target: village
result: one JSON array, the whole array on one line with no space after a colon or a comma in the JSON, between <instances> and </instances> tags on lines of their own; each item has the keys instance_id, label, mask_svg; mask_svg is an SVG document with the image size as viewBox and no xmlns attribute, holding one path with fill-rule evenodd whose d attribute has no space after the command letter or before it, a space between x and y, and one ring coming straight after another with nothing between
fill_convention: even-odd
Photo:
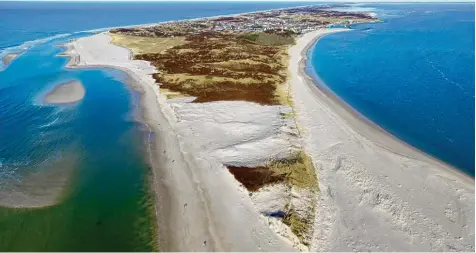
<instances>
[{"instance_id":1,"label":"village","mask_svg":"<svg viewBox=\"0 0 476 253\"><path fill-rule=\"evenodd\" d=\"M160 37L184 36L212 32L237 33L244 32L258 32L296 34L300 34L304 33L331 25L336 26L348 27L353 24L367 22L376 22L378 19L366 13L353 13L334 11L328 6L305 6L299 7L266 11L243 14L186 20L162 23L156 25L137 28L120 28L111 30L111 32L118 32L137 36Z\"/></svg>"}]
</instances>

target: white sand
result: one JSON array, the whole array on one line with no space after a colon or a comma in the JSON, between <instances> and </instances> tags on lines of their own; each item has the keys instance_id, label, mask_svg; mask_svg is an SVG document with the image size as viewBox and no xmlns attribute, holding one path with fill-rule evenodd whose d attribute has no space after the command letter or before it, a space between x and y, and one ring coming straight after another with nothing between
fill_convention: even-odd
<instances>
[{"instance_id":1,"label":"white sand","mask_svg":"<svg viewBox=\"0 0 476 253\"><path fill-rule=\"evenodd\" d=\"M144 108L144 122L154 133L154 143L150 147L157 199L157 212L159 223L159 248L165 251L293 251L291 244L271 230L268 223L256 210L246 191L238 185L233 177L222 164L244 164L259 163L263 157L280 157L293 148L293 142L289 137L293 131L292 126L283 127L283 117L278 117L280 112L287 112L290 108L276 107L267 107L245 102L223 102L196 104L176 100L170 104L149 75L157 71L150 64L144 61L130 60L130 50L110 44L111 38L106 34L98 34L93 36L79 39L69 45L67 54L73 56L69 64L78 67L88 67L107 66L120 69L128 73L133 80L132 86L142 93L141 101Z\"/></svg>"},{"instance_id":2,"label":"white sand","mask_svg":"<svg viewBox=\"0 0 476 253\"><path fill-rule=\"evenodd\" d=\"M47 104L64 104L77 102L83 98L85 94L85 90L81 82L77 81L70 81L63 83L56 86L45 96L44 102Z\"/></svg>"},{"instance_id":3,"label":"white sand","mask_svg":"<svg viewBox=\"0 0 476 253\"><path fill-rule=\"evenodd\" d=\"M302 60L308 48L319 36L340 30L325 29L306 34L299 39L297 45L290 49L291 62L290 67L293 96L300 126L303 130L305 149L311 156L318 171L320 190L315 223L315 231L312 250L321 251L474 251L474 196L474 180L404 144L377 128L346 108L344 104L321 90L304 74Z\"/></svg>"}]
</instances>

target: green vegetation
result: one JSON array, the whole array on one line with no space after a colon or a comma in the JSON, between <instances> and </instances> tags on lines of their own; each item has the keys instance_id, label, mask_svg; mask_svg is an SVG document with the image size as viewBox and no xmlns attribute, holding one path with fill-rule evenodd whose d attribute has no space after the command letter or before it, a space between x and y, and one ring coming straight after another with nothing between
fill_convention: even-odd
<instances>
[{"instance_id":1,"label":"green vegetation","mask_svg":"<svg viewBox=\"0 0 476 253\"><path fill-rule=\"evenodd\" d=\"M244 34L237 37L240 38L251 41L256 41L259 36L258 34Z\"/></svg>"},{"instance_id":2,"label":"green vegetation","mask_svg":"<svg viewBox=\"0 0 476 253\"><path fill-rule=\"evenodd\" d=\"M306 239L306 238L309 234L311 226L310 221L311 223L313 219L310 217L307 219L300 218L298 214L293 210L291 208L286 215L283 220L283 223L290 227L291 231L299 238L301 242L307 246L309 246L309 244Z\"/></svg>"},{"instance_id":3,"label":"green vegetation","mask_svg":"<svg viewBox=\"0 0 476 253\"><path fill-rule=\"evenodd\" d=\"M273 33L259 32L260 33L256 33L244 34L237 37L245 40L254 42L261 45L274 46L291 45L295 43L294 37L290 35L278 34Z\"/></svg>"},{"instance_id":4,"label":"green vegetation","mask_svg":"<svg viewBox=\"0 0 476 253\"><path fill-rule=\"evenodd\" d=\"M292 186L297 186L295 187L310 189L314 191L318 191L318 182L314 167L310 158L305 152L301 151L298 154L291 158L281 160L273 162L268 166L275 174L280 175L286 175L285 178L288 183Z\"/></svg>"},{"instance_id":5,"label":"green vegetation","mask_svg":"<svg viewBox=\"0 0 476 253\"><path fill-rule=\"evenodd\" d=\"M134 159L130 164L118 164L114 168L98 162L95 166L77 167L71 183L65 191L59 204L42 208L14 208L0 207L0 251L4 252L11 251L31 252L36 251L77 251L81 252L90 251L100 252L105 251L139 251L143 252L158 251L157 230L157 223L155 219L155 201L152 187L146 165ZM136 157L127 156L132 160ZM106 185L103 180L108 180Z\"/></svg>"}]
</instances>

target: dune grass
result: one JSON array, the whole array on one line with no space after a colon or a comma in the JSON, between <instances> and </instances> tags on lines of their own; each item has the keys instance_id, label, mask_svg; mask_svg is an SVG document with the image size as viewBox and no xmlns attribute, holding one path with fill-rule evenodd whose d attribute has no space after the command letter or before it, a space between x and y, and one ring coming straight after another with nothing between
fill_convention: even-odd
<instances>
[{"instance_id":1,"label":"dune grass","mask_svg":"<svg viewBox=\"0 0 476 253\"><path fill-rule=\"evenodd\" d=\"M286 181L292 186L309 189L316 191L318 190L318 181L315 169L309 156L305 152L301 151L290 158L281 160L275 161L268 165L271 170L278 175L286 174Z\"/></svg>"},{"instance_id":2,"label":"dune grass","mask_svg":"<svg viewBox=\"0 0 476 253\"><path fill-rule=\"evenodd\" d=\"M247 167L227 166L229 170L235 177L242 184L250 191L256 191L260 188L266 185L280 182L284 182L293 187L295 187L312 190L313 192L318 191L318 182L314 167L310 158L305 152L301 151L288 158L272 161L265 166L259 166L251 168Z\"/></svg>"},{"instance_id":3,"label":"dune grass","mask_svg":"<svg viewBox=\"0 0 476 253\"><path fill-rule=\"evenodd\" d=\"M307 219L302 218L292 209L290 209L287 213L283 220L283 223L287 225L295 235L299 238L301 242L307 246L309 246L309 244L306 239L306 238L309 234L311 228L311 224L309 223L313 220L311 218Z\"/></svg>"}]
</instances>

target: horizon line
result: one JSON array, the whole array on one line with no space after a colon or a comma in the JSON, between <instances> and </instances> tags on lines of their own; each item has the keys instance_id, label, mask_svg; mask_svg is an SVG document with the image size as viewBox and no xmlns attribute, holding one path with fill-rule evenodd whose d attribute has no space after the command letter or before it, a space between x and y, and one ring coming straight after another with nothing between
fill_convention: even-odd
<instances>
[{"instance_id":1,"label":"horizon line","mask_svg":"<svg viewBox=\"0 0 476 253\"><path fill-rule=\"evenodd\" d=\"M59 2L63 3L78 2L94 2L98 3L103 2L107 2L111 3L116 2L127 2L131 3L152 2L273 2L290 3L294 2L313 3L375 3L379 4L390 3L474 3L474 0L384 0L380 1L376 0L359 0L361 1L349 0L332 1L324 0L300 0L296 1L288 0L141 0L137 1L131 0L102 0L98 1L92 0L0 0L0 2Z\"/></svg>"}]
</instances>

